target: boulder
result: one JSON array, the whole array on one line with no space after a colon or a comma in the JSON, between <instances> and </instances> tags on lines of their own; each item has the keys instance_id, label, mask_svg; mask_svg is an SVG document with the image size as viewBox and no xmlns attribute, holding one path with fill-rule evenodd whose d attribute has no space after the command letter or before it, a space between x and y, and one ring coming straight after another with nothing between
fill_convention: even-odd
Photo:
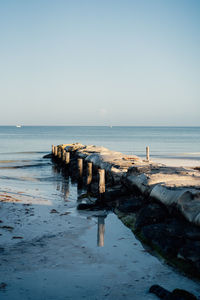
<instances>
[{"instance_id":1,"label":"boulder","mask_svg":"<svg viewBox=\"0 0 200 300\"><path fill-rule=\"evenodd\" d=\"M170 292L162 287L158 285L154 285L150 287L149 292L154 294L160 298L160 299L169 300L197 300L197 299L194 295L187 291L182 289L174 289L173 292Z\"/></svg>"},{"instance_id":2,"label":"boulder","mask_svg":"<svg viewBox=\"0 0 200 300\"><path fill-rule=\"evenodd\" d=\"M184 242L183 236L180 232L179 228L175 228L172 224L169 225L165 223L162 223L158 224L154 224L142 227L141 234L145 241L151 244L158 251L165 256L170 257L177 257L178 252L179 250L183 245L185 241Z\"/></svg>"},{"instance_id":3,"label":"boulder","mask_svg":"<svg viewBox=\"0 0 200 300\"><path fill-rule=\"evenodd\" d=\"M119 200L118 210L125 213L136 212L140 210L144 205L145 201L143 197L142 197L131 195L129 196L128 195L121 197Z\"/></svg>"},{"instance_id":4,"label":"boulder","mask_svg":"<svg viewBox=\"0 0 200 300\"><path fill-rule=\"evenodd\" d=\"M152 224L159 223L166 219L168 217L168 213L167 209L163 206L162 206L157 203L150 203L140 210L136 220L135 226L135 230L138 231L140 231L142 227Z\"/></svg>"},{"instance_id":5,"label":"boulder","mask_svg":"<svg viewBox=\"0 0 200 300\"><path fill-rule=\"evenodd\" d=\"M181 249L180 249L178 254L180 258L187 260L194 263L198 263L199 266L200 260L200 241L195 241L187 240L186 242Z\"/></svg>"}]
</instances>

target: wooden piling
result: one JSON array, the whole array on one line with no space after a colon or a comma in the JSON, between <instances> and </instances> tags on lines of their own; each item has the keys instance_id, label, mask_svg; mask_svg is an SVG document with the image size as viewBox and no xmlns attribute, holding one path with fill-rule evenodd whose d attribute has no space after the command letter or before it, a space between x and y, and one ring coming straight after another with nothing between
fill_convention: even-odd
<instances>
[{"instance_id":1,"label":"wooden piling","mask_svg":"<svg viewBox=\"0 0 200 300\"><path fill-rule=\"evenodd\" d=\"M62 157L62 149L60 147L58 150L58 158L61 159Z\"/></svg>"},{"instance_id":2,"label":"wooden piling","mask_svg":"<svg viewBox=\"0 0 200 300\"><path fill-rule=\"evenodd\" d=\"M87 185L90 185L92 181L92 162L88 162L87 165Z\"/></svg>"},{"instance_id":3,"label":"wooden piling","mask_svg":"<svg viewBox=\"0 0 200 300\"><path fill-rule=\"evenodd\" d=\"M100 169L98 170L99 176L99 194L101 194L105 193L105 171L104 169Z\"/></svg>"},{"instance_id":4,"label":"wooden piling","mask_svg":"<svg viewBox=\"0 0 200 300\"><path fill-rule=\"evenodd\" d=\"M52 153L54 156L54 145L52 145Z\"/></svg>"},{"instance_id":5,"label":"wooden piling","mask_svg":"<svg viewBox=\"0 0 200 300\"><path fill-rule=\"evenodd\" d=\"M58 154L58 147L56 145L54 148L54 156L57 156Z\"/></svg>"},{"instance_id":6,"label":"wooden piling","mask_svg":"<svg viewBox=\"0 0 200 300\"><path fill-rule=\"evenodd\" d=\"M65 158L66 156L66 151L67 150L63 149L62 154L62 160L63 162L67 159Z\"/></svg>"},{"instance_id":7,"label":"wooden piling","mask_svg":"<svg viewBox=\"0 0 200 300\"><path fill-rule=\"evenodd\" d=\"M66 151L65 154L65 163L68 164L70 163L70 152Z\"/></svg>"},{"instance_id":8,"label":"wooden piling","mask_svg":"<svg viewBox=\"0 0 200 300\"><path fill-rule=\"evenodd\" d=\"M146 160L149 161L149 156L150 158L149 151L149 146L147 146L146 149Z\"/></svg>"},{"instance_id":9,"label":"wooden piling","mask_svg":"<svg viewBox=\"0 0 200 300\"><path fill-rule=\"evenodd\" d=\"M83 159L82 158L78 158L77 163L78 169L78 173L79 177L82 177L83 173Z\"/></svg>"}]
</instances>

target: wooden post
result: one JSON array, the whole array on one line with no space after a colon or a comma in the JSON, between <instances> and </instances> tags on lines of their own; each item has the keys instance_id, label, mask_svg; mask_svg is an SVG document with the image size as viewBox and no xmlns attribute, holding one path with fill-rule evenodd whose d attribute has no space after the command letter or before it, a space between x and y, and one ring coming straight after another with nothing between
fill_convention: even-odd
<instances>
[{"instance_id":1,"label":"wooden post","mask_svg":"<svg viewBox=\"0 0 200 300\"><path fill-rule=\"evenodd\" d=\"M90 185L92 181L92 162L88 162L87 165L87 185Z\"/></svg>"},{"instance_id":2,"label":"wooden post","mask_svg":"<svg viewBox=\"0 0 200 300\"><path fill-rule=\"evenodd\" d=\"M54 145L52 145L52 153L54 156Z\"/></svg>"},{"instance_id":3,"label":"wooden post","mask_svg":"<svg viewBox=\"0 0 200 300\"><path fill-rule=\"evenodd\" d=\"M78 173L79 177L82 177L83 173L83 159L82 158L78 158L77 163L78 169Z\"/></svg>"},{"instance_id":4,"label":"wooden post","mask_svg":"<svg viewBox=\"0 0 200 300\"><path fill-rule=\"evenodd\" d=\"M101 194L105 193L105 171L104 169L100 169L98 170L99 176L99 194Z\"/></svg>"},{"instance_id":5,"label":"wooden post","mask_svg":"<svg viewBox=\"0 0 200 300\"><path fill-rule=\"evenodd\" d=\"M62 151L60 147L58 150L58 158L61 159L62 157Z\"/></svg>"},{"instance_id":6,"label":"wooden post","mask_svg":"<svg viewBox=\"0 0 200 300\"><path fill-rule=\"evenodd\" d=\"M98 224L97 239L97 244L99 247L103 247L104 245L104 240L105 224L105 217L103 216L99 216L98 219Z\"/></svg>"},{"instance_id":7,"label":"wooden post","mask_svg":"<svg viewBox=\"0 0 200 300\"><path fill-rule=\"evenodd\" d=\"M147 146L146 149L146 160L149 161L149 146Z\"/></svg>"},{"instance_id":8,"label":"wooden post","mask_svg":"<svg viewBox=\"0 0 200 300\"><path fill-rule=\"evenodd\" d=\"M57 156L58 154L58 147L56 145L54 148L54 156Z\"/></svg>"},{"instance_id":9,"label":"wooden post","mask_svg":"<svg viewBox=\"0 0 200 300\"><path fill-rule=\"evenodd\" d=\"M65 163L68 164L70 163L70 152L66 151L65 154Z\"/></svg>"},{"instance_id":10,"label":"wooden post","mask_svg":"<svg viewBox=\"0 0 200 300\"><path fill-rule=\"evenodd\" d=\"M62 160L65 161L66 154L66 150L64 149L63 148L62 155Z\"/></svg>"}]
</instances>

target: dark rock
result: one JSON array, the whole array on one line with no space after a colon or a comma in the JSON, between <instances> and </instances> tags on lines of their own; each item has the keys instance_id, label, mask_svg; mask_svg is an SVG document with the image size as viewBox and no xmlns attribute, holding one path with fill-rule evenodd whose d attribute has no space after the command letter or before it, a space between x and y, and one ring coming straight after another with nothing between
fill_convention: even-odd
<instances>
[{"instance_id":1,"label":"dark rock","mask_svg":"<svg viewBox=\"0 0 200 300\"><path fill-rule=\"evenodd\" d=\"M118 208L121 212L129 213L131 212L135 212L142 208L142 207L144 204L144 198L140 197L132 196L124 196L120 198Z\"/></svg>"},{"instance_id":2,"label":"dark rock","mask_svg":"<svg viewBox=\"0 0 200 300\"><path fill-rule=\"evenodd\" d=\"M195 241L187 240L183 247L179 250L179 256L194 263L198 262L199 264L200 260L200 241Z\"/></svg>"},{"instance_id":3,"label":"dark rock","mask_svg":"<svg viewBox=\"0 0 200 300\"><path fill-rule=\"evenodd\" d=\"M144 226L141 231L141 234L145 241L151 244L157 250L162 254L168 257L176 257L178 253L178 250L182 247L184 243L184 239L180 236L178 230L176 233L176 231L172 224L161 223L159 224L155 224Z\"/></svg>"},{"instance_id":4,"label":"dark rock","mask_svg":"<svg viewBox=\"0 0 200 300\"><path fill-rule=\"evenodd\" d=\"M51 152L50 154L44 155L43 158L46 159L54 157L53 156Z\"/></svg>"},{"instance_id":5,"label":"dark rock","mask_svg":"<svg viewBox=\"0 0 200 300\"><path fill-rule=\"evenodd\" d=\"M153 293L161 299L168 300L197 300L197 298L192 294L184 290L180 289L176 289L171 292L168 291L162 287L158 285L154 285L150 287L149 292L152 293Z\"/></svg>"},{"instance_id":6,"label":"dark rock","mask_svg":"<svg viewBox=\"0 0 200 300\"><path fill-rule=\"evenodd\" d=\"M157 203L150 203L140 210L140 211L137 217L135 225L135 229L136 231L140 231L142 227L146 226L147 225L159 223L164 221L168 216L168 212L166 208L162 206Z\"/></svg>"},{"instance_id":7,"label":"dark rock","mask_svg":"<svg viewBox=\"0 0 200 300\"><path fill-rule=\"evenodd\" d=\"M187 291L180 289L175 289L174 291L173 289L172 295L174 298L172 299L179 300L197 300L197 297L196 297L192 294Z\"/></svg>"},{"instance_id":8,"label":"dark rock","mask_svg":"<svg viewBox=\"0 0 200 300\"><path fill-rule=\"evenodd\" d=\"M192 224L188 224L188 226L185 226L184 229L185 235L187 239L193 240L200 241L200 229L199 227Z\"/></svg>"},{"instance_id":9,"label":"dark rock","mask_svg":"<svg viewBox=\"0 0 200 300\"><path fill-rule=\"evenodd\" d=\"M49 212L52 213L57 213L59 212L55 209L53 209Z\"/></svg>"},{"instance_id":10,"label":"dark rock","mask_svg":"<svg viewBox=\"0 0 200 300\"><path fill-rule=\"evenodd\" d=\"M154 294L160 298L161 299L165 299L170 296L171 296L171 292L168 291L162 287L158 285L154 285L150 287L149 292Z\"/></svg>"},{"instance_id":11,"label":"dark rock","mask_svg":"<svg viewBox=\"0 0 200 300\"><path fill-rule=\"evenodd\" d=\"M90 186L90 190L92 194L93 192L94 195L98 195L99 187L98 182L92 182Z\"/></svg>"},{"instance_id":12,"label":"dark rock","mask_svg":"<svg viewBox=\"0 0 200 300\"><path fill-rule=\"evenodd\" d=\"M107 201L115 201L124 196L127 192L127 190L121 186L114 186L114 187L106 189L106 192L104 194L104 200Z\"/></svg>"}]
</instances>

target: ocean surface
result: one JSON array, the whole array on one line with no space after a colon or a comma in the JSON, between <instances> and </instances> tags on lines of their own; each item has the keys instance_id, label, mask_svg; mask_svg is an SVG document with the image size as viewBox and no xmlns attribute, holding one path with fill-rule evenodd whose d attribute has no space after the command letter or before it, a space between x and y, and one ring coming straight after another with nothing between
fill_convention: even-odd
<instances>
[{"instance_id":1,"label":"ocean surface","mask_svg":"<svg viewBox=\"0 0 200 300\"><path fill-rule=\"evenodd\" d=\"M129 154L133 154L141 156L145 156L145 147L149 145L152 157L182 157L200 159L200 127L120 127L116 126L112 127L94 126L90 127L84 126L33 126L23 126L20 128L13 126L0 126L0 154L4 155L22 152L49 152L52 144L55 144L79 142L85 144L101 145L114 150Z\"/></svg>"},{"instance_id":2,"label":"ocean surface","mask_svg":"<svg viewBox=\"0 0 200 300\"><path fill-rule=\"evenodd\" d=\"M101 145L113 150L144 157L146 145L150 146L150 153L152 158L166 158L183 159L200 161L200 127L69 127L47 127L41 126L35 127L23 126L19 128L14 126L0 126L0 283L0 299L9 300L84 299L99 300L104 298L109 299L117 299L154 300L154 296L149 294L148 290L151 285L159 283L170 290L177 288L185 288L199 296L200 292L199 283L194 282L165 265L146 251L130 230L123 225L113 213L102 212L104 217L105 227L104 247L97 247L97 226L100 215L89 215L77 212L76 208L79 197L83 191L68 177L63 176L50 159L43 159L43 156L51 151L51 145L79 142L83 144Z\"/></svg>"}]
</instances>

